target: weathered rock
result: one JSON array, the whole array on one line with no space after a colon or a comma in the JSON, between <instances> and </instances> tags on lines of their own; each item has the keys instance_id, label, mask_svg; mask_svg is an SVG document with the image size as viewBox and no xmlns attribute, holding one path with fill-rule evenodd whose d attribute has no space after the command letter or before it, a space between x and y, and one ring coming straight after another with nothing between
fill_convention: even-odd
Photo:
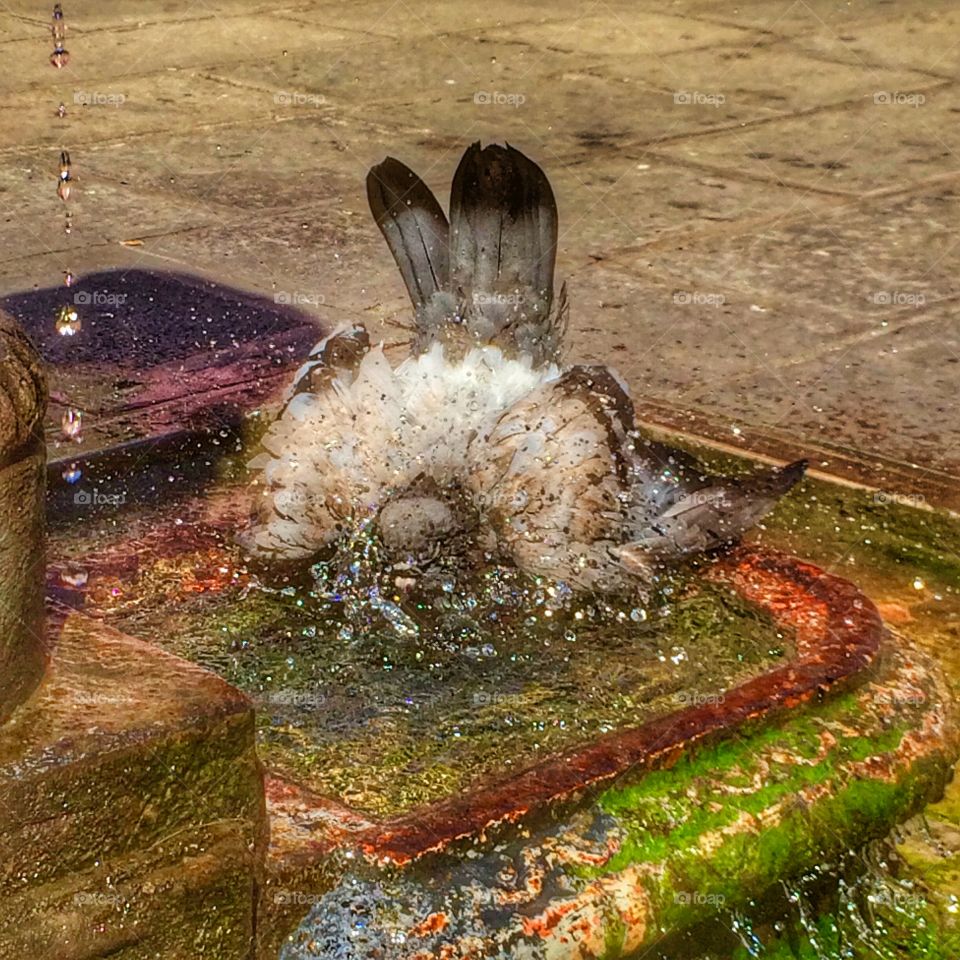
<instances>
[{"instance_id":1,"label":"weathered rock","mask_svg":"<svg viewBox=\"0 0 960 960\"><path fill-rule=\"evenodd\" d=\"M44 666L43 633L43 580L44 576L43 505L45 453L41 433L47 394L42 362L24 333L9 315L0 310L0 724L38 683Z\"/></svg>"},{"instance_id":2,"label":"weathered rock","mask_svg":"<svg viewBox=\"0 0 960 960\"><path fill-rule=\"evenodd\" d=\"M266 833L261 769L255 753L253 711L245 697L216 676L75 613L51 628L54 644L44 682L0 732L0 960L31 956L78 960L104 956L128 958L197 956L242 958L250 952L253 934L255 889Z\"/></svg>"}]
</instances>

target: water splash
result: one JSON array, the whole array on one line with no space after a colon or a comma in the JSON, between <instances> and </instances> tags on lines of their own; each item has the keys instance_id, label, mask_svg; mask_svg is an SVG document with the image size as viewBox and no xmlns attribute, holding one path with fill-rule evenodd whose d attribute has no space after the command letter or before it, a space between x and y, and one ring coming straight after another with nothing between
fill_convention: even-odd
<instances>
[{"instance_id":1,"label":"water splash","mask_svg":"<svg viewBox=\"0 0 960 960\"><path fill-rule=\"evenodd\" d=\"M70 407L65 410L61 419L61 431L63 438L69 440L77 442L82 442L82 412L75 408Z\"/></svg>"},{"instance_id":2,"label":"water splash","mask_svg":"<svg viewBox=\"0 0 960 960\"><path fill-rule=\"evenodd\" d=\"M55 324L57 333L63 336L74 336L81 330L82 322L80 317L75 307L71 305L63 305L58 312Z\"/></svg>"}]
</instances>

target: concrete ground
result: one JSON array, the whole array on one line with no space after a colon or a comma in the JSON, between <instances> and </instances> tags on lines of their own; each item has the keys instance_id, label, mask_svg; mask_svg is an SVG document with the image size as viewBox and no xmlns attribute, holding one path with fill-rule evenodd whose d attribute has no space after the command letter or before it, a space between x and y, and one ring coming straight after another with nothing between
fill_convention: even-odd
<instances>
[{"instance_id":1,"label":"concrete ground","mask_svg":"<svg viewBox=\"0 0 960 960\"><path fill-rule=\"evenodd\" d=\"M64 1L70 64L60 72L50 67L49 6L37 0L0 0L0 296L60 284L63 273L134 267L188 271L301 306L325 326L357 318L391 342L401 342L409 313L402 284L365 204L364 175L388 152L417 169L444 200L461 150L474 139L507 139L542 164L554 184L562 216L558 276L567 278L572 305L570 359L612 363L630 382L643 417L730 445L784 458L806 451L822 471L960 506L960 424L955 401L960 383L960 246L960 8L952 1L746 0L737 6L705 1L576 0L422 3L411 0L216 0ZM55 192L59 151L71 152L73 232L63 230L64 209Z\"/></svg>"}]
</instances>

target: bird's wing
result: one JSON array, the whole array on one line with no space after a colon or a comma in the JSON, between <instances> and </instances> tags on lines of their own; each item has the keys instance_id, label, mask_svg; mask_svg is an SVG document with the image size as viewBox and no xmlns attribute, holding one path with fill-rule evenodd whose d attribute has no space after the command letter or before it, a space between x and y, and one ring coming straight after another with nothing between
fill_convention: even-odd
<instances>
[{"instance_id":1,"label":"bird's wing","mask_svg":"<svg viewBox=\"0 0 960 960\"><path fill-rule=\"evenodd\" d=\"M389 157L369 171L367 178L367 191L370 208L398 266L414 306L419 311L439 292L447 289L449 277L448 240L449 230L446 217L432 192L416 174L398 160Z\"/></svg>"},{"instance_id":2,"label":"bird's wing","mask_svg":"<svg viewBox=\"0 0 960 960\"><path fill-rule=\"evenodd\" d=\"M651 518L646 525L634 531L630 542L620 549L621 556L627 568L646 568L656 560L677 558L686 554L705 551L735 540L766 515L781 497L801 479L807 465L806 460L799 460L782 468L752 475L744 478L710 477L703 475L705 482L697 489L678 491L676 499Z\"/></svg>"},{"instance_id":3,"label":"bird's wing","mask_svg":"<svg viewBox=\"0 0 960 960\"><path fill-rule=\"evenodd\" d=\"M345 326L318 343L295 376L284 407L261 440L262 452L247 465L257 472L255 502L250 526L237 539L255 555L283 559L309 558L334 538L338 521L349 509L350 492L359 485L352 475L361 476L350 456L349 444L342 444L341 464L331 460L330 441L351 425L344 401L370 352L369 336L363 326Z\"/></svg>"},{"instance_id":4,"label":"bird's wing","mask_svg":"<svg viewBox=\"0 0 960 960\"><path fill-rule=\"evenodd\" d=\"M586 589L618 589L624 574L610 551L622 533L624 477L618 451L616 416L604 390L586 368L574 368L560 377L541 385L506 411L489 431L477 437L470 447L472 489L505 554L526 572L550 577Z\"/></svg>"}]
</instances>

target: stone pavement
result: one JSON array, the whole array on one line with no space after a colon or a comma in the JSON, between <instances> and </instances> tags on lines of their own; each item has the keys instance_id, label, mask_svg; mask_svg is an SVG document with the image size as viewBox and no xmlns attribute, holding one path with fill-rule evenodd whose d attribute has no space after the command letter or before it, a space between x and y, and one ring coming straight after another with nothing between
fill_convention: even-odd
<instances>
[{"instance_id":1,"label":"stone pavement","mask_svg":"<svg viewBox=\"0 0 960 960\"><path fill-rule=\"evenodd\" d=\"M388 151L414 167L445 200L458 155L471 140L506 139L542 164L553 182L562 214L558 275L569 280L572 360L612 362L629 381L643 417L717 442L781 458L805 451L822 471L960 507L958 235L960 224L960 8L952 1L747 0L737 6L704 0L421 3L411 0L140 0L65 0L69 66L51 69L48 3L0 0L0 193L0 296L60 284L63 273L134 267L191 272L304 308L324 327L355 318L392 343L401 343L409 311L399 276L366 207L364 175ZM69 148L75 178L71 235L54 189L60 148Z\"/></svg>"}]
</instances>

